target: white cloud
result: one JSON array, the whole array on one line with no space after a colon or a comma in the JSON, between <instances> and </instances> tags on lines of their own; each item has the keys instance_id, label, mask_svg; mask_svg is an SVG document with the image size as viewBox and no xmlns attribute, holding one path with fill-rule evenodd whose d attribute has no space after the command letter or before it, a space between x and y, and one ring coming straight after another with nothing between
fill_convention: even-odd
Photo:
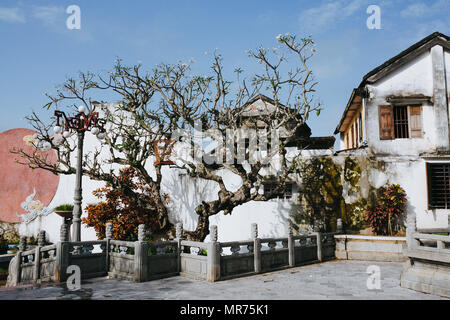
<instances>
[{"instance_id":1,"label":"white cloud","mask_svg":"<svg viewBox=\"0 0 450 320\"><path fill-rule=\"evenodd\" d=\"M10 8L0 7L0 21L11 22L25 23L25 17L23 13L18 9L20 8Z\"/></svg>"},{"instance_id":2,"label":"white cloud","mask_svg":"<svg viewBox=\"0 0 450 320\"><path fill-rule=\"evenodd\" d=\"M362 10L363 6L368 4L369 0L341 0L339 1L327 2L317 7L308 9L302 12L299 17L299 22L304 30L316 32L325 31L331 28L335 28L337 23L342 21L351 16L359 10Z\"/></svg>"},{"instance_id":3,"label":"white cloud","mask_svg":"<svg viewBox=\"0 0 450 320\"><path fill-rule=\"evenodd\" d=\"M64 21L64 18L65 10L63 7L51 6L32 6L31 10L32 12L32 16L47 25L52 25L60 21Z\"/></svg>"},{"instance_id":4,"label":"white cloud","mask_svg":"<svg viewBox=\"0 0 450 320\"><path fill-rule=\"evenodd\" d=\"M450 9L450 2L447 0L438 0L433 3L428 5L423 2L417 2L412 4L408 6L400 12L400 16L404 18L415 18L428 16L444 12Z\"/></svg>"},{"instance_id":5,"label":"white cloud","mask_svg":"<svg viewBox=\"0 0 450 320\"><path fill-rule=\"evenodd\" d=\"M429 7L423 3L415 3L409 6L405 9L400 12L400 14L403 18L418 17L422 16L428 9L429 11Z\"/></svg>"}]
</instances>

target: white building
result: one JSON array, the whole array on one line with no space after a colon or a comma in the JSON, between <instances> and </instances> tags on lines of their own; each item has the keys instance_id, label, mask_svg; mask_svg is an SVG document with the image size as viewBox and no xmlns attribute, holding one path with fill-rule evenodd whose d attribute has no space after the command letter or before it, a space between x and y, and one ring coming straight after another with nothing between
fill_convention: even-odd
<instances>
[{"instance_id":1,"label":"white building","mask_svg":"<svg viewBox=\"0 0 450 320\"><path fill-rule=\"evenodd\" d=\"M353 90L342 117L334 134L340 134L340 149L336 156L354 156L362 161L362 169L360 185L365 194L372 188L377 188L383 185L396 183L405 189L407 196L407 212L409 217L416 217L418 230L448 231L450 206L450 157L449 121L450 77L450 37L436 32L421 40L365 75L358 88Z\"/></svg>"}]
</instances>

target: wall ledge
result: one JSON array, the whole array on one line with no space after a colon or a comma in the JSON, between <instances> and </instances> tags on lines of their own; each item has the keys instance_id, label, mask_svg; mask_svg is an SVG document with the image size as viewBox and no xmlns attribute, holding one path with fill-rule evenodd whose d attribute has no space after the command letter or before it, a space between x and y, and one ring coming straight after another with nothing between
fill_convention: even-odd
<instances>
[{"instance_id":1,"label":"wall ledge","mask_svg":"<svg viewBox=\"0 0 450 320\"><path fill-rule=\"evenodd\" d=\"M335 239L349 239L364 240L368 240L393 241L406 241L406 237L386 236L375 236L357 235L334 235Z\"/></svg>"}]
</instances>

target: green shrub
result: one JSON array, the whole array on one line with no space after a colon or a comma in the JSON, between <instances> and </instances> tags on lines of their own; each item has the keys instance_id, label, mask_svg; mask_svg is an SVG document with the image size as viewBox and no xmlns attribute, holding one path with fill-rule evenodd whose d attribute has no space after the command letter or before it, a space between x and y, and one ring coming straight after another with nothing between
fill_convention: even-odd
<instances>
[{"instance_id":1,"label":"green shrub","mask_svg":"<svg viewBox=\"0 0 450 320\"><path fill-rule=\"evenodd\" d=\"M71 204L63 204L58 206L53 210L56 211L73 211L74 206Z\"/></svg>"}]
</instances>

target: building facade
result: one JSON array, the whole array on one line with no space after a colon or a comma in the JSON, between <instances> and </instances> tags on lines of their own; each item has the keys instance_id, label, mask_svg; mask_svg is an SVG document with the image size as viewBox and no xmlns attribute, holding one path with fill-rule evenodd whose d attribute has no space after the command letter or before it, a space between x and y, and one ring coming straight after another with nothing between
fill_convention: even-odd
<instances>
[{"instance_id":1,"label":"building facade","mask_svg":"<svg viewBox=\"0 0 450 320\"><path fill-rule=\"evenodd\" d=\"M360 160L363 164L361 187L366 189L377 188L386 184L398 184L405 189L407 196L407 215L415 218L417 230L447 231L449 227L450 197L449 171L450 167L449 110L450 89L449 85L450 73L450 37L436 32L418 42L365 75L359 86L353 90L335 133L340 135L340 150L336 152L337 157L350 156Z\"/></svg>"}]
</instances>

